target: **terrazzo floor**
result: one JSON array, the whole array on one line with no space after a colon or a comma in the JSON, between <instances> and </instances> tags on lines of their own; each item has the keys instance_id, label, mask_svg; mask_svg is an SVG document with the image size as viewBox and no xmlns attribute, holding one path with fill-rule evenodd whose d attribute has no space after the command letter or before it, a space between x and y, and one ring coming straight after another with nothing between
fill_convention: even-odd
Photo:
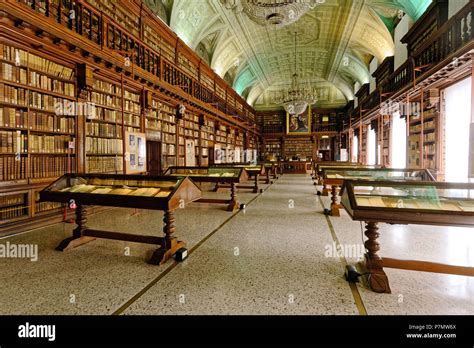
<instances>
[{"instance_id":1,"label":"terrazzo floor","mask_svg":"<svg viewBox=\"0 0 474 348\"><path fill-rule=\"evenodd\" d=\"M60 241L71 234L74 225L64 223L1 239L0 243L38 244L40 258L35 263L28 259L0 258L0 314L320 314L474 314L474 278L468 277L386 269L393 294L375 294L361 284L350 287L343 277L345 263L357 262L357 255L342 260L333 250L334 237L343 245L362 245L361 224L352 221L343 210L339 218L325 216L320 212L331 203L328 197L318 197L309 175L283 175L272 185L261 185L266 190L260 195L241 190L238 194L239 201L246 204L246 209L229 214L223 206L194 203L176 212L176 236L185 241L190 254L184 262L169 261L161 266L148 265L145 261L153 250L151 245L100 239L63 253L53 250ZM474 267L474 236L472 229L390 225L380 224L381 256L419 259ZM130 209L112 209L89 216L88 225L95 228L143 234L155 234L162 230L162 212ZM203 185L204 196L228 198L229 192L225 189L218 193L210 192L210 185Z\"/></svg>"}]
</instances>

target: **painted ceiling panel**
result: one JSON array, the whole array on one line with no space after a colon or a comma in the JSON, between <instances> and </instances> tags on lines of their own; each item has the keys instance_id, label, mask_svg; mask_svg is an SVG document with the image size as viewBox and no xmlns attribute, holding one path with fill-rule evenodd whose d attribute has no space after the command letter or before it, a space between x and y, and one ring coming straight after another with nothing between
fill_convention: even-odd
<instances>
[{"instance_id":1,"label":"painted ceiling panel","mask_svg":"<svg viewBox=\"0 0 474 348\"><path fill-rule=\"evenodd\" d=\"M248 102L258 108L276 108L271 103L272 95L289 86L291 76L295 71L295 59L296 57L296 71L303 81L311 83L317 90L320 105L342 105L354 97L353 91L354 85L367 83L369 79L369 63L373 56L381 63L385 57L394 55L394 45L391 33L399 15L405 13L415 20L421 16L432 0L326 0L306 13L294 23L280 28L259 25L251 20L244 12L224 6L224 0L144 0L150 7L162 17L169 18L169 25L181 38L187 44L201 55L221 77L225 77L239 94L245 93ZM297 44L295 57L295 32L297 33ZM239 3L240 0L231 0L230 3Z\"/></svg>"}]
</instances>

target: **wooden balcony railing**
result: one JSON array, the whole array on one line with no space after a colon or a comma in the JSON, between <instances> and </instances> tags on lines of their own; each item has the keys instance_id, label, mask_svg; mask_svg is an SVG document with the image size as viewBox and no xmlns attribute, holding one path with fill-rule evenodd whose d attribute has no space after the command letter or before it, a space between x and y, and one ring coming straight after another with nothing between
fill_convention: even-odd
<instances>
[{"instance_id":1,"label":"wooden balcony railing","mask_svg":"<svg viewBox=\"0 0 474 348\"><path fill-rule=\"evenodd\" d=\"M51 18L56 22L75 32L104 49L109 49L120 53L129 58L133 66L144 70L156 76L170 85L177 86L190 95L206 103L212 103L218 109L226 114L230 111L233 115L238 115L239 119L250 124L255 124L255 112L237 93L229 88L222 79L216 80L216 76L203 76L207 73L202 70L198 75L207 80L214 80L214 88L210 89L189 73L177 65L177 57L173 63L163 56L160 51L148 45L137 36L94 7L82 0L63 1L59 0L45 0L41 1L27 0L17 0L18 2L47 17ZM190 69L198 71L201 63ZM217 90L222 95L217 98ZM199 60L196 55L192 60Z\"/></svg>"}]
</instances>

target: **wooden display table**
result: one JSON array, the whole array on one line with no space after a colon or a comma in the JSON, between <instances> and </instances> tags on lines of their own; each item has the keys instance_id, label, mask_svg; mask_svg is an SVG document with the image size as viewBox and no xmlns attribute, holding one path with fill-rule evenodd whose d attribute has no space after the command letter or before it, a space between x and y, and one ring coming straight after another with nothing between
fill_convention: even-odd
<instances>
[{"instance_id":1,"label":"wooden display table","mask_svg":"<svg viewBox=\"0 0 474 348\"><path fill-rule=\"evenodd\" d=\"M311 173L311 161L284 161L282 162L283 168L283 172L287 174L304 174Z\"/></svg>"},{"instance_id":2,"label":"wooden display table","mask_svg":"<svg viewBox=\"0 0 474 348\"><path fill-rule=\"evenodd\" d=\"M187 252L184 248L185 244L172 236L175 232L173 211L179 207L181 203L185 204L201 198L201 190L190 180L182 176L173 178L158 176L126 175L86 174L69 174L63 176L40 192L40 201L46 201L68 203L70 208L75 208L77 226L74 230L72 237L67 238L60 243L56 250L63 251L82 245L95 239L94 237L160 245L159 249L155 250L149 262L153 264L161 264L177 253L177 259L181 260L186 257ZM87 220L85 206L88 205L164 210L164 237L144 235L137 235L91 229L86 227Z\"/></svg>"},{"instance_id":3,"label":"wooden display table","mask_svg":"<svg viewBox=\"0 0 474 348\"><path fill-rule=\"evenodd\" d=\"M367 250L364 262L360 265L364 274L367 270L370 275L368 282L374 292L391 293L387 276L383 269L385 267L430 272L470 276L474 276L474 268L457 266L421 261L386 258L382 259L377 253L380 249L379 240L378 223L383 222L393 224L409 224L474 227L474 184L435 182L364 181L354 180L346 180L342 190L342 204L353 220L365 221L366 225L365 235L369 238L364 242Z\"/></svg>"},{"instance_id":4,"label":"wooden display table","mask_svg":"<svg viewBox=\"0 0 474 348\"><path fill-rule=\"evenodd\" d=\"M322 161L318 162L313 162L312 171L313 180L316 180L315 184L321 185L322 183L322 178L321 176L322 172L322 168L329 167L350 167L354 166L361 167L378 167L376 166L369 166L361 165L360 163L356 162L351 162L345 161L347 162L337 161Z\"/></svg>"},{"instance_id":5,"label":"wooden display table","mask_svg":"<svg viewBox=\"0 0 474 348\"><path fill-rule=\"evenodd\" d=\"M195 202L217 204L227 204L227 211L234 211L240 207L237 197L236 190L237 184L247 181L248 177L247 173L243 168L211 167L195 167L175 166L173 167L169 167L165 173L165 176L187 176L196 182L207 182L219 184L220 183L226 183L231 190L230 199L222 199L200 198Z\"/></svg>"},{"instance_id":6,"label":"wooden display table","mask_svg":"<svg viewBox=\"0 0 474 348\"><path fill-rule=\"evenodd\" d=\"M357 166L353 166L351 167L322 167L322 173L323 189L322 194L328 196L327 185L331 186L331 203L330 212L332 216L340 216L339 210L340 206L337 202L337 196L339 188L343 185L345 180L368 180L391 181L435 181L433 177L429 171L425 169L405 169L383 168L361 168Z\"/></svg>"},{"instance_id":7,"label":"wooden display table","mask_svg":"<svg viewBox=\"0 0 474 348\"><path fill-rule=\"evenodd\" d=\"M248 164L234 164L230 163L228 164L215 164L210 167L217 168L232 168L243 169L247 172L248 178L252 179L253 177L254 184L250 185L240 184L235 187L241 189L249 189L254 193L258 193L259 189L259 177L265 174L265 169L263 164L256 165ZM229 188L229 184L222 181L217 181L215 186L214 191L216 191L220 188Z\"/></svg>"},{"instance_id":8,"label":"wooden display table","mask_svg":"<svg viewBox=\"0 0 474 348\"><path fill-rule=\"evenodd\" d=\"M265 162L260 162L257 164L263 164L265 169L265 181L266 185L271 183L271 179L278 179L278 170L279 164L275 161L269 161Z\"/></svg>"}]
</instances>

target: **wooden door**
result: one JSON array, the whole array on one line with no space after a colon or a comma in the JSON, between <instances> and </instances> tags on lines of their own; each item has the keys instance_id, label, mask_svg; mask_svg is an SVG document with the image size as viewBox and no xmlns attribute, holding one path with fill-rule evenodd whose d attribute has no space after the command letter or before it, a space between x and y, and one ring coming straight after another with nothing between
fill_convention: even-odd
<instances>
[{"instance_id":1,"label":"wooden door","mask_svg":"<svg viewBox=\"0 0 474 348\"><path fill-rule=\"evenodd\" d=\"M147 163L148 173L151 175L160 175L161 173L161 144L160 142L152 141L147 141Z\"/></svg>"}]
</instances>

